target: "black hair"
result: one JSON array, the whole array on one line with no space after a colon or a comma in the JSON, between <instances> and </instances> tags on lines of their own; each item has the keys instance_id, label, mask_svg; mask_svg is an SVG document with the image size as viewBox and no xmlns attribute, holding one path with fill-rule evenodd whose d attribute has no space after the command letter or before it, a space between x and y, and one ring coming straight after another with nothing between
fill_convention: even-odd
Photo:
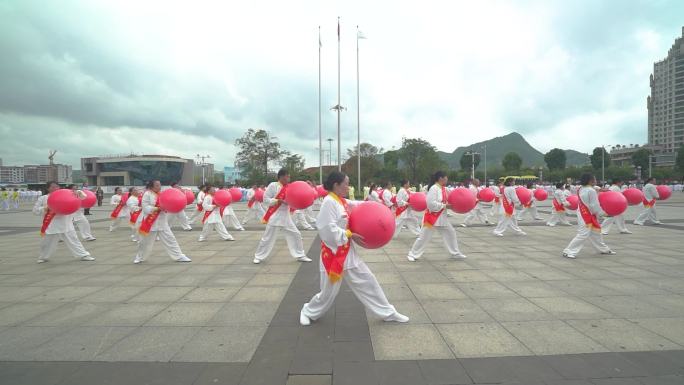
<instances>
[{"instance_id":1,"label":"black hair","mask_svg":"<svg viewBox=\"0 0 684 385\"><path fill-rule=\"evenodd\" d=\"M402 186L406 185L409 181L406 179L402 179L400 182L401 186Z\"/></svg>"},{"instance_id":2,"label":"black hair","mask_svg":"<svg viewBox=\"0 0 684 385\"><path fill-rule=\"evenodd\" d=\"M148 189L152 189L156 180L149 180L146 184L146 188Z\"/></svg>"},{"instance_id":3,"label":"black hair","mask_svg":"<svg viewBox=\"0 0 684 385\"><path fill-rule=\"evenodd\" d=\"M433 185L437 183L438 180L442 178L447 176L446 172L440 170L431 175L428 189L430 189Z\"/></svg>"},{"instance_id":4,"label":"black hair","mask_svg":"<svg viewBox=\"0 0 684 385\"><path fill-rule=\"evenodd\" d=\"M377 185L375 183L371 183L369 187L369 193L375 191L377 189Z\"/></svg>"},{"instance_id":5,"label":"black hair","mask_svg":"<svg viewBox=\"0 0 684 385\"><path fill-rule=\"evenodd\" d=\"M289 175L289 171L285 168L281 168L278 172L277 174L277 178L280 179L282 177Z\"/></svg>"},{"instance_id":6,"label":"black hair","mask_svg":"<svg viewBox=\"0 0 684 385\"><path fill-rule=\"evenodd\" d=\"M130 197L131 195L132 197L132 194L135 189L135 187L130 187L128 191Z\"/></svg>"},{"instance_id":7,"label":"black hair","mask_svg":"<svg viewBox=\"0 0 684 385\"><path fill-rule=\"evenodd\" d=\"M178 185L178 183L176 182L172 182L170 185L170 187L174 187Z\"/></svg>"},{"instance_id":8,"label":"black hair","mask_svg":"<svg viewBox=\"0 0 684 385\"><path fill-rule=\"evenodd\" d=\"M213 187L210 183L206 183L204 186L205 188L205 192L208 192Z\"/></svg>"},{"instance_id":9,"label":"black hair","mask_svg":"<svg viewBox=\"0 0 684 385\"><path fill-rule=\"evenodd\" d=\"M619 178L613 178L612 183L615 184L623 181Z\"/></svg>"},{"instance_id":10,"label":"black hair","mask_svg":"<svg viewBox=\"0 0 684 385\"><path fill-rule=\"evenodd\" d=\"M593 174L589 173L585 173L581 175L580 180L580 184L583 186L588 185L591 180L595 178L594 177Z\"/></svg>"},{"instance_id":11,"label":"black hair","mask_svg":"<svg viewBox=\"0 0 684 385\"><path fill-rule=\"evenodd\" d=\"M77 186L74 184L69 184L65 187L68 189L73 189L73 187ZM15 190L16 192L16 189Z\"/></svg>"},{"instance_id":12,"label":"black hair","mask_svg":"<svg viewBox=\"0 0 684 385\"><path fill-rule=\"evenodd\" d=\"M555 187L558 189L560 189L564 187L564 184L561 182L557 183L556 183Z\"/></svg>"},{"instance_id":13,"label":"black hair","mask_svg":"<svg viewBox=\"0 0 684 385\"><path fill-rule=\"evenodd\" d=\"M533 183L527 183L526 186L528 189L532 189L533 185Z\"/></svg>"},{"instance_id":14,"label":"black hair","mask_svg":"<svg viewBox=\"0 0 684 385\"><path fill-rule=\"evenodd\" d=\"M652 177L648 177L650 178L646 179L645 183L650 183L656 179Z\"/></svg>"},{"instance_id":15,"label":"black hair","mask_svg":"<svg viewBox=\"0 0 684 385\"><path fill-rule=\"evenodd\" d=\"M515 179L512 177L507 177L504 181L504 186L512 186L512 183L513 185Z\"/></svg>"},{"instance_id":16,"label":"black hair","mask_svg":"<svg viewBox=\"0 0 684 385\"><path fill-rule=\"evenodd\" d=\"M343 183L347 175L339 171L332 171L327 177L323 184L323 187L328 191L332 192L333 190L334 185L337 184Z\"/></svg>"},{"instance_id":17,"label":"black hair","mask_svg":"<svg viewBox=\"0 0 684 385\"><path fill-rule=\"evenodd\" d=\"M116 194L116 192L121 190L121 187L117 187L119 186L115 187L114 193L115 192Z\"/></svg>"},{"instance_id":18,"label":"black hair","mask_svg":"<svg viewBox=\"0 0 684 385\"><path fill-rule=\"evenodd\" d=\"M49 189L52 184L54 184L58 186L59 188L59 184L56 181L52 180L54 181L50 181L46 182L46 189Z\"/></svg>"}]
</instances>

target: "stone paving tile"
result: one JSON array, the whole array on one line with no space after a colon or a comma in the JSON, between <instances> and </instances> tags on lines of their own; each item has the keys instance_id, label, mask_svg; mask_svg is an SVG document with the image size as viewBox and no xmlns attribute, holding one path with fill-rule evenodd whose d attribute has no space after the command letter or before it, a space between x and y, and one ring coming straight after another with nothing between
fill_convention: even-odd
<instances>
[{"instance_id":1,"label":"stone paving tile","mask_svg":"<svg viewBox=\"0 0 684 385\"><path fill-rule=\"evenodd\" d=\"M11 326L20 324L33 318L39 315L50 311L64 305L63 303L17 303L0 309L0 326Z\"/></svg>"},{"instance_id":2,"label":"stone paving tile","mask_svg":"<svg viewBox=\"0 0 684 385\"><path fill-rule=\"evenodd\" d=\"M467 296L457 287L451 283L417 283L415 284L409 284L410 289L411 289L416 297L420 301L445 299L443 300L454 299L463 299Z\"/></svg>"},{"instance_id":3,"label":"stone paving tile","mask_svg":"<svg viewBox=\"0 0 684 385\"><path fill-rule=\"evenodd\" d=\"M239 287L197 287L191 291L180 300L183 302L216 302L223 303L229 301L239 289Z\"/></svg>"},{"instance_id":4,"label":"stone paving tile","mask_svg":"<svg viewBox=\"0 0 684 385\"><path fill-rule=\"evenodd\" d=\"M194 288L185 286L186 287L152 287L140 293L129 300L129 302L164 302L168 303L177 301L190 292Z\"/></svg>"},{"instance_id":5,"label":"stone paving tile","mask_svg":"<svg viewBox=\"0 0 684 385\"><path fill-rule=\"evenodd\" d=\"M492 322L493 318L474 301L469 299L464 299L460 300L448 300L423 302L423 306L431 321L436 324L447 323L476 322Z\"/></svg>"},{"instance_id":6,"label":"stone paving tile","mask_svg":"<svg viewBox=\"0 0 684 385\"><path fill-rule=\"evenodd\" d=\"M145 323L145 326L197 326L204 325L225 305L222 303L175 303L165 309Z\"/></svg>"},{"instance_id":7,"label":"stone paving tile","mask_svg":"<svg viewBox=\"0 0 684 385\"><path fill-rule=\"evenodd\" d=\"M557 317L563 319L599 319L611 317L611 314L595 306L577 298L569 297L552 297L548 298L530 298L529 300L538 306Z\"/></svg>"},{"instance_id":8,"label":"stone paving tile","mask_svg":"<svg viewBox=\"0 0 684 385\"><path fill-rule=\"evenodd\" d=\"M199 327L144 327L138 328L126 337L108 349L97 355L94 359L100 361L159 361L163 362L171 360L174 355L191 339L202 329Z\"/></svg>"},{"instance_id":9,"label":"stone paving tile","mask_svg":"<svg viewBox=\"0 0 684 385\"><path fill-rule=\"evenodd\" d=\"M114 305L107 310L98 315L88 319L84 323L85 325L102 326L140 326L169 306L167 303L123 303Z\"/></svg>"},{"instance_id":10,"label":"stone paving tile","mask_svg":"<svg viewBox=\"0 0 684 385\"><path fill-rule=\"evenodd\" d=\"M456 357L484 357L515 356L528 355L533 354L524 345L499 324L495 323L462 323L460 324L449 324L437 325L438 330L447 342Z\"/></svg>"},{"instance_id":11,"label":"stone paving tile","mask_svg":"<svg viewBox=\"0 0 684 385\"><path fill-rule=\"evenodd\" d=\"M519 295L502 284L495 282L468 282L466 283L457 283L456 286L462 290L468 297L477 299L484 298L519 298Z\"/></svg>"},{"instance_id":12,"label":"stone paving tile","mask_svg":"<svg viewBox=\"0 0 684 385\"><path fill-rule=\"evenodd\" d=\"M434 326L430 325L392 325L388 324L374 326L371 330L371 337L376 360L397 360L420 359L437 359L454 358L453 354L440 334Z\"/></svg>"},{"instance_id":13,"label":"stone paving tile","mask_svg":"<svg viewBox=\"0 0 684 385\"><path fill-rule=\"evenodd\" d=\"M207 321L207 325L214 326L227 326L235 324L240 324L260 326L267 325L273 317L279 304L278 302L229 302L218 311L211 319Z\"/></svg>"},{"instance_id":14,"label":"stone paving tile","mask_svg":"<svg viewBox=\"0 0 684 385\"><path fill-rule=\"evenodd\" d=\"M39 361L91 361L101 352L109 348L135 330L135 327L80 327L69 330L46 343L39 346L31 351L32 359Z\"/></svg>"},{"instance_id":15,"label":"stone paving tile","mask_svg":"<svg viewBox=\"0 0 684 385\"><path fill-rule=\"evenodd\" d=\"M630 319L629 321L633 322L642 327L660 335L680 345L684 346L684 317L680 317L676 318L642 318Z\"/></svg>"},{"instance_id":16,"label":"stone paving tile","mask_svg":"<svg viewBox=\"0 0 684 385\"><path fill-rule=\"evenodd\" d=\"M548 312L524 298L501 298L499 299L479 299L475 301L489 314L498 321L517 321L546 320L553 319L554 315Z\"/></svg>"},{"instance_id":17,"label":"stone paving tile","mask_svg":"<svg viewBox=\"0 0 684 385\"><path fill-rule=\"evenodd\" d=\"M612 351L628 351L651 350L682 349L682 346L677 344L646 329L636 324L623 319L605 319L601 320L571 320L565 321L574 328L593 339Z\"/></svg>"},{"instance_id":18,"label":"stone paving tile","mask_svg":"<svg viewBox=\"0 0 684 385\"><path fill-rule=\"evenodd\" d=\"M5 329L0 335L0 361L32 361L35 348L68 331L68 327L28 327L19 326Z\"/></svg>"},{"instance_id":19,"label":"stone paving tile","mask_svg":"<svg viewBox=\"0 0 684 385\"><path fill-rule=\"evenodd\" d=\"M108 309L108 305L95 303L69 303L52 311L47 312L24 323L23 325L30 326L77 326L85 324L90 320Z\"/></svg>"},{"instance_id":20,"label":"stone paving tile","mask_svg":"<svg viewBox=\"0 0 684 385\"><path fill-rule=\"evenodd\" d=\"M539 355L589 353L604 352L608 350L590 338L579 332L562 321L556 320L550 321L539 321L505 322L501 324L505 328L535 354Z\"/></svg>"},{"instance_id":21,"label":"stone paving tile","mask_svg":"<svg viewBox=\"0 0 684 385\"><path fill-rule=\"evenodd\" d=\"M255 350L265 331L266 326L246 325L233 325L229 327L212 326L203 328L188 342L173 356L172 361L189 362L249 362Z\"/></svg>"}]
</instances>

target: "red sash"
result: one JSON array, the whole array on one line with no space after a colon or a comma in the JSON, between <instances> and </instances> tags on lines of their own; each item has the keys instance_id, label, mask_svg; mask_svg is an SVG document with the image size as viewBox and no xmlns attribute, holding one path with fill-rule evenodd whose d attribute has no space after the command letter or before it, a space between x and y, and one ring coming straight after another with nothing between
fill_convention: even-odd
<instances>
[{"instance_id":1,"label":"red sash","mask_svg":"<svg viewBox=\"0 0 684 385\"><path fill-rule=\"evenodd\" d=\"M343 274L345 261L351 246L351 239L349 239L345 245L338 247L335 253L323 242L321 242L321 260L328 276L331 282L334 283L340 280ZM340 198L332 192L330 196L343 206L348 217L349 215L349 209L346 200Z\"/></svg>"},{"instance_id":2,"label":"red sash","mask_svg":"<svg viewBox=\"0 0 684 385\"><path fill-rule=\"evenodd\" d=\"M428 208L425 212L423 219L423 226L433 227L436 222L444 210L444 209L437 212L431 212ZM447 204L447 199L446 188L442 185L442 203Z\"/></svg>"},{"instance_id":3,"label":"red sash","mask_svg":"<svg viewBox=\"0 0 684 385\"><path fill-rule=\"evenodd\" d=\"M409 208L409 206L408 202L410 201L411 193L407 190L408 197L406 202L408 203L405 206L399 207L396 202L396 197L397 196L393 197L394 201L394 204L398 206L397 207L395 213L396 217L398 217L405 211Z\"/></svg>"},{"instance_id":4,"label":"red sash","mask_svg":"<svg viewBox=\"0 0 684 385\"><path fill-rule=\"evenodd\" d=\"M596 215L592 214L586 205L582 201L580 197L579 190L578 193L578 201L579 211L581 216L587 227L594 231L601 232L601 226Z\"/></svg>"},{"instance_id":5,"label":"red sash","mask_svg":"<svg viewBox=\"0 0 684 385\"><path fill-rule=\"evenodd\" d=\"M41 236L44 236L46 231L54 217L56 216L56 212L54 212L48 208L44 216L40 232Z\"/></svg>"},{"instance_id":6,"label":"red sash","mask_svg":"<svg viewBox=\"0 0 684 385\"><path fill-rule=\"evenodd\" d=\"M254 204L256 201L255 197L252 197L248 202L247 206L249 207L247 208L252 208Z\"/></svg>"},{"instance_id":7,"label":"red sash","mask_svg":"<svg viewBox=\"0 0 684 385\"><path fill-rule=\"evenodd\" d=\"M656 199L652 199L651 201L646 200L646 199L644 196L642 203L645 208L649 208L655 205L656 201Z\"/></svg>"},{"instance_id":8,"label":"red sash","mask_svg":"<svg viewBox=\"0 0 684 385\"><path fill-rule=\"evenodd\" d=\"M282 203L281 201L285 198L286 191L287 185L284 185L275 197L274 199L278 199L280 201L275 205L269 206L263 218L262 219L262 223L267 224L270 219L271 216L278 210Z\"/></svg>"},{"instance_id":9,"label":"red sash","mask_svg":"<svg viewBox=\"0 0 684 385\"><path fill-rule=\"evenodd\" d=\"M196 206L198 212L199 210L199 212L203 211L203 207L202 203L198 203Z\"/></svg>"},{"instance_id":10,"label":"red sash","mask_svg":"<svg viewBox=\"0 0 684 385\"><path fill-rule=\"evenodd\" d=\"M124 200L122 198L121 200L117 206L115 208L110 215L110 216L112 219L116 219L123 208L125 206L126 202L122 201Z\"/></svg>"},{"instance_id":11,"label":"red sash","mask_svg":"<svg viewBox=\"0 0 684 385\"><path fill-rule=\"evenodd\" d=\"M130 222L131 224L135 224L136 223L138 218L142 212L142 209L135 212L132 212L130 215ZM142 195L139 195L138 198L138 205L141 209Z\"/></svg>"},{"instance_id":12,"label":"red sash","mask_svg":"<svg viewBox=\"0 0 684 385\"><path fill-rule=\"evenodd\" d=\"M554 198L552 201L554 208L555 211L558 212L565 212L565 207L559 202Z\"/></svg>"},{"instance_id":13,"label":"red sash","mask_svg":"<svg viewBox=\"0 0 684 385\"><path fill-rule=\"evenodd\" d=\"M139 229L139 233L143 235L148 235L153 225L156 221L160 215L161 211L155 211L148 215L143 218L141 225ZM158 195L155 202L155 207L159 207L159 200Z\"/></svg>"},{"instance_id":14,"label":"red sash","mask_svg":"<svg viewBox=\"0 0 684 385\"><path fill-rule=\"evenodd\" d=\"M501 197L503 204L504 212L507 217L512 217L514 212L514 206L512 203L508 202L508 200L505 195L506 194L502 194Z\"/></svg>"}]
</instances>

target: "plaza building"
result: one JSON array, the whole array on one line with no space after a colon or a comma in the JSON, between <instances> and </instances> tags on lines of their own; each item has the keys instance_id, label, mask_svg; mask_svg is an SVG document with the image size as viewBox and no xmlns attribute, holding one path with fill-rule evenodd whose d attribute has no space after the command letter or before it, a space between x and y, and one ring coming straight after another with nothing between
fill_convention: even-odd
<instances>
[{"instance_id":1,"label":"plaza building","mask_svg":"<svg viewBox=\"0 0 684 385\"><path fill-rule=\"evenodd\" d=\"M195 170L194 160L168 155L139 155L129 154L131 155L81 158L81 168L83 177L87 179L88 185L109 186L140 186L153 179L158 179L165 186L175 182L185 185L193 185L193 178Z\"/></svg>"}]
</instances>

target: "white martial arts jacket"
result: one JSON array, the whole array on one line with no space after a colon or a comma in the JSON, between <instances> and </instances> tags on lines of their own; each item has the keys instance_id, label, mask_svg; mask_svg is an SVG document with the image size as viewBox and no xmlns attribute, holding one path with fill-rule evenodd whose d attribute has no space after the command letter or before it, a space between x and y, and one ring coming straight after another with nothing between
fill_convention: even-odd
<instances>
[{"instance_id":1,"label":"white martial arts jacket","mask_svg":"<svg viewBox=\"0 0 684 385\"><path fill-rule=\"evenodd\" d=\"M110 204L113 210L121 201L122 197L121 195L114 194L110 199ZM126 204L124 204L124 205L119 213L118 212L117 218L128 218L130 214L129 210Z\"/></svg>"},{"instance_id":2,"label":"white martial arts jacket","mask_svg":"<svg viewBox=\"0 0 684 385\"><path fill-rule=\"evenodd\" d=\"M270 218L268 224L274 226L280 226L284 227L295 226L289 211L289 206L283 201L277 210ZM269 207L277 204L277 200L275 198L282 188L281 183L277 181L269 184L264 194L264 203Z\"/></svg>"},{"instance_id":3,"label":"white martial arts jacket","mask_svg":"<svg viewBox=\"0 0 684 385\"><path fill-rule=\"evenodd\" d=\"M442 188L438 183L434 183L430 188L427 193L426 199L427 203L427 209L431 212L437 212L441 210L444 210L440 215L434 225L435 226L448 226L449 224L447 217L447 211L446 213L447 204L443 203Z\"/></svg>"},{"instance_id":4,"label":"white martial arts jacket","mask_svg":"<svg viewBox=\"0 0 684 385\"><path fill-rule=\"evenodd\" d=\"M559 203L564 206L568 206L567 198L564 190L558 189L556 189L553 193L553 198Z\"/></svg>"},{"instance_id":5,"label":"white martial arts jacket","mask_svg":"<svg viewBox=\"0 0 684 385\"><path fill-rule=\"evenodd\" d=\"M598 200L598 194L594 188L588 187L581 187L579 190L579 197L584 205L588 208L591 213L598 216L599 215L605 216L606 214L602 209ZM581 219L578 208L578 218Z\"/></svg>"},{"instance_id":6,"label":"white martial arts jacket","mask_svg":"<svg viewBox=\"0 0 684 385\"><path fill-rule=\"evenodd\" d=\"M323 243L335 253L338 247L345 245L348 240L346 229L349 218L342 205L334 199L330 193L323 200L319 213L316 219L316 226L320 237ZM351 242L351 246L348 254L345 260L344 269L345 270L357 267L361 261L356 252L356 246L354 242ZM346 200L350 211L356 206L362 203L362 201L354 201ZM320 263L320 271L325 271L324 263Z\"/></svg>"},{"instance_id":7,"label":"white martial arts jacket","mask_svg":"<svg viewBox=\"0 0 684 385\"><path fill-rule=\"evenodd\" d=\"M385 206L390 207L394 206L393 205L392 200L391 202L392 196L392 192L387 189L384 189L383 191L382 202Z\"/></svg>"},{"instance_id":8,"label":"white martial arts jacket","mask_svg":"<svg viewBox=\"0 0 684 385\"><path fill-rule=\"evenodd\" d=\"M377 191L371 191L368 196L368 200L380 203L382 203Z\"/></svg>"},{"instance_id":9,"label":"white martial arts jacket","mask_svg":"<svg viewBox=\"0 0 684 385\"><path fill-rule=\"evenodd\" d=\"M516 187L514 186L506 186L504 190L504 194L508 202L516 207L520 207L521 203L516 193Z\"/></svg>"},{"instance_id":10,"label":"white martial arts jacket","mask_svg":"<svg viewBox=\"0 0 684 385\"><path fill-rule=\"evenodd\" d=\"M222 219L219 206L213 204L213 196L210 194L206 194L202 203L203 207L206 212L211 212L211 213L204 223L207 224L221 223Z\"/></svg>"},{"instance_id":11,"label":"white martial arts jacket","mask_svg":"<svg viewBox=\"0 0 684 385\"><path fill-rule=\"evenodd\" d=\"M66 215L56 214L53 218L45 232L45 234L56 234L69 232L75 230L72 219L72 215ZM34 206L32 211L36 215L43 217L48 209L47 201L49 194L39 197Z\"/></svg>"},{"instance_id":12,"label":"white martial arts jacket","mask_svg":"<svg viewBox=\"0 0 684 385\"><path fill-rule=\"evenodd\" d=\"M158 194L150 190L149 190L144 193L142 200L142 214L143 220L155 210L155 206L157 199ZM159 215L157 219L152 226L151 231L171 230L168 224L168 213L162 210Z\"/></svg>"},{"instance_id":13,"label":"white martial arts jacket","mask_svg":"<svg viewBox=\"0 0 684 385\"><path fill-rule=\"evenodd\" d=\"M647 183L643 188L643 192L644 196L647 201L650 201L654 199L659 199L659 195L655 185L651 184L653 183Z\"/></svg>"}]
</instances>

